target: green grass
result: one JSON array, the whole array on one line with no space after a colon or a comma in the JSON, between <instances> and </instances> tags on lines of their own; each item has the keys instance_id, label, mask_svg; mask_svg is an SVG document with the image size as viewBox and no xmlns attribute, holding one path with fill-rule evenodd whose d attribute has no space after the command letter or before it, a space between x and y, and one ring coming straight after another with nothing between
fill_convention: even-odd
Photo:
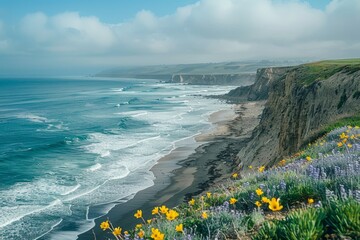
<instances>
[{"instance_id":1,"label":"green grass","mask_svg":"<svg viewBox=\"0 0 360 240\"><path fill-rule=\"evenodd\" d=\"M360 70L360 59L341 59L339 60L330 60L322 61L301 65L298 69L300 73L297 77L298 82L303 85L309 85L317 81L320 81L328 78L337 73L342 71L348 73L353 73Z\"/></svg>"}]
</instances>

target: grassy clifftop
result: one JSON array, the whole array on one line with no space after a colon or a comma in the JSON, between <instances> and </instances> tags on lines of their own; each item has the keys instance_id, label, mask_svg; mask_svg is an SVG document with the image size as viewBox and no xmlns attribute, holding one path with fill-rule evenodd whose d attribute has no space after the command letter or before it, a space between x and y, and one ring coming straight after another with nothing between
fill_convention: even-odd
<instances>
[{"instance_id":1,"label":"grassy clifftop","mask_svg":"<svg viewBox=\"0 0 360 240\"><path fill-rule=\"evenodd\" d=\"M299 66L300 71L297 77L299 82L305 85L309 85L315 81L320 81L326 79L339 72L342 71L349 73L352 73L360 70L360 59L343 59L341 60L330 60L322 61L301 65Z\"/></svg>"},{"instance_id":2,"label":"grassy clifftop","mask_svg":"<svg viewBox=\"0 0 360 240\"><path fill-rule=\"evenodd\" d=\"M267 170L263 165L257 168L249 166L251 172L240 178L240 173L234 173L226 183L213 189L207 193L191 200L187 203L172 209L162 206L153 209L152 213L144 213L139 209L133 216L139 220L139 224L125 232L107 222L103 222L101 226L103 230L113 234L113 239L153 239L157 240L168 239L250 239L258 240L269 239L360 239L360 129L358 125L339 127L312 143L305 149L288 158L281 160L273 167Z\"/></svg>"}]
</instances>

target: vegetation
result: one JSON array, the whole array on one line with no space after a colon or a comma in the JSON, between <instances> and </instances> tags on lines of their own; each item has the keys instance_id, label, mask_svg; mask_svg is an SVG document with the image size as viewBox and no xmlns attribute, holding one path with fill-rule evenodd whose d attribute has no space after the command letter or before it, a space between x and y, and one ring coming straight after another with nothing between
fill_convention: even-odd
<instances>
[{"instance_id":1,"label":"vegetation","mask_svg":"<svg viewBox=\"0 0 360 240\"><path fill-rule=\"evenodd\" d=\"M341 60L331 60L323 61L312 63L301 65L299 69L301 73L297 77L298 82L304 85L309 85L316 81L320 81L326 79L330 77L336 73L343 71L349 74L360 70L360 59L345 59Z\"/></svg>"},{"instance_id":2,"label":"vegetation","mask_svg":"<svg viewBox=\"0 0 360 240\"><path fill-rule=\"evenodd\" d=\"M234 173L228 181L215 189L173 209L169 209L165 206L160 206L152 210L152 219L143 219L141 209L134 213L134 217L139 219L139 224L132 229L124 232L120 227L113 227L109 221L104 222L99 226L105 231L111 231L115 239L152 239L156 240L169 239L251 239L255 240L272 239L360 239L360 130L359 125L351 125L334 129L338 124L346 122L343 120L329 127L332 131L309 145L303 150L291 157L282 160L273 167L266 170L264 166L254 167L249 165L250 173L240 178L238 173ZM353 121L359 123L357 118Z\"/></svg>"}]
</instances>

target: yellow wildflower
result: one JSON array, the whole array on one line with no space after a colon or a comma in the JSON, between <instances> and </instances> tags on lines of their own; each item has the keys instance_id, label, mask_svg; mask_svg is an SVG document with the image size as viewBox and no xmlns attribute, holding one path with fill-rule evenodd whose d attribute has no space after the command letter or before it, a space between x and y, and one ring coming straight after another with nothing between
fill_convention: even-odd
<instances>
[{"instance_id":1,"label":"yellow wildflower","mask_svg":"<svg viewBox=\"0 0 360 240\"><path fill-rule=\"evenodd\" d=\"M190 206L196 205L195 204L195 199L192 199L188 202Z\"/></svg>"},{"instance_id":2,"label":"yellow wildflower","mask_svg":"<svg viewBox=\"0 0 360 240\"><path fill-rule=\"evenodd\" d=\"M159 208L159 209L162 214L166 214L167 213L169 209L164 205Z\"/></svg>"},{"instance_id":3,"label":"yellow wildflower","mask_svg":"<svg viewBox=\"0 0 360 240\"><path fill-rule=\"evenodd\" d=\"M307 156L306 159L307 161L311 161L313 159L309 156Z\"/></svg>"},{"instance_id":4,"label":"yellow wildflower","mask_svg":"<svg viewBox=\"0 0 360 240\"><path fill-rule=\"evenodd\" d=\"M348 127L348 129L352 129L352 126L350 125L346 127Z\"/></svg>"},{"instance_id":5,"label":"yellow wildflower","mask_svg":"<svg viewBox=\"0 0 360 240\"><path fill-rule=\"evenodd\" d=\"M239 178L238 177L238 175L239 174L236 173L232 174L232 178L235 179Z\"/></svg>"},{"instance_id":6,"label":"yellow wildflower","mask_svg":"<svg viewBox=\"0 0 360 240\"><path fill-rule=\"evenodd\" d=\"M230 203L232 205L234 205L238 200L234 198L230 198L229 204Z\"/></svg>"},{"instance_id":7,"label":"yellow wildflower","mask_svg":"<svg viewBox=\"0 0 360 240\"><path fill-rule=\"evenodd\" d=\"M164 234L159 231L159 229L153 228L152 229L151 239L152 238L155 240L163 240L164 238Z\"/></svg>"},{"instance_id":8,"label":"yellow wildflower","mask_svg":"<svg viewBox=\"0 0 360 240\"><path fill-rule=\"evenodd\" d=\"M279 164L280 166L284 166L286 164L286 160L284 159L280 161Z\"/></svg>"},{"instance_id":9,"label":"yellow wildflower","mask_svg":"<svg viewBox=\"0 0 360 240\"><path fill-rule=\"evenodd\" d=\"M272 198L270 202L269 203L269 209L273 211L280 211L283 207L280 203L280 201L279 203L280 199Z\"/></svg>"},{"instance_id":10,"label":"yellow wildflower","mask_svg":"<svg viewBox=\"0 0 360 240\"><path fill-rule=\"evenodd\" d=\"M256 194L259 196L261 196L263 193L262 189L258 188L257 190L256 188Z\"/></svg>"},{"instance_id":11,"label":"yellow wildflower","mask_svg":"<svg viewBox=\"0 0 360 240\"><path fill-rule=\"evenodd\" d=\"M135 218L142 218L142 210L137 210L137 211L134 215Z\"/></svg>"},{"instance_id":12,"label":"yellow wildflower","mask_svg":"<svg viewBox=\"0 0 360 240\"><path fill-rule=\"evenodd\" d=\"M114 236L119 236L121 234L122 228L118 227L116 228L114 228L113 232L112 232Z\"/></svg>"},{"instance_id":13,"label":"yellow wildflower","mask_svg":"<svg viewBox=\"0 0 360 240\"><path fill-rule=\"evenodd\" d=\"M266 197L262 197L262 202L265 203L269 203L270 201L271 200Z\"/></svg>"},{"instance_id":14,"label":"yellow wildflower","mask_svg":"<svg viewBox=\"0 0 360 240\"><path fill-rule=\"evenodd\" d=\"M171 210L166 213L166 218L171 221L176 219L179 215L179 214L178 212L174 210Z\"/></svg>"},{"instance_id":15,"label":"yellow wildflower","mask_svg":"<svg viewBox=\"0 0 360 240\"><path fill-rule=\"evenodd\" d=\"M353 139L351 140L355 139L355 135L353 133L350 137L350 139Z\"/></svg>"},{"instance_id":16,"label":"yellow wildflower","mask_svg":"<svg viewBox=\"0 0 360 240\"><path fill-rule=\"evenodd\" d=\"M208 218L208 214L206 212L202 212L201 218L202 216L203 219L207 219Z\"/></svg>"},{"instance_id":17,"label":"yellow wildflower","mask_svg":"<svg viewBox=\"0 0 360 240\"><path fill-rule=\"evenodd\" d=\"M138 229L142 228L142 224L137 224L136 227Z\"/></svg>"},{"instance_id":18,"label":"yellow wildflower","mask_svg":"<svg viewBox=\"0 0 360 240\"><path fill-rule=\"evenodd\" d=\"M347 139L343 139L342 142L342 143L346 143L347 141Z\"/></svg>"},{"instance_id":19,"label":"yellow wildflower","mask_svg":"<svg viewBox=\"0 0 360 240\"><path fill-rule=\"evenodd\" d=\"M206 193L208 198L212 197L211 196L211 192L208 192Z\"/></svg>"},{"instance_id":20,"label":"yellow wildflower","mask_svg":"<svg viewBox=\"0 0 360 240\"><path fill-rule=\"evenodd\" d=\"M176 226L175 230L178 232L183 232L183 224L180 224Z\"/></svg>"},{"instance_id":21,"label":"yellow wildflower","mask_svg":"<svg viewBox=\"0 0 360 240\"><path fill-rule=\"evenodd\" d=\"M343 132L342 134L341 132L340 139L344 139L348 138L348 135L347 134Z\"/></svg>"},{"instance_id":22,"label":"yellow wildflower","mask_svg":"<svg viewBox=\"0 0 360 240\"><path fill-rule=\"evenodd\" d=\"M258 170L261 174L265 169L265 166L262 166L258 168Z\"/></svg>"},{"instance_id":23,"label":"yellow wildflower","mask_svg":"<svg viewBox=\"0 0 360 240\"><path fill-rule=\"evenodd\" d=\"M124 231L124 235L128 235L130 233L128 231Z\"/></svg>"},{"instance_id":24,"label":"yellow wildflower","mask_svg":"<svg viewBox=\"0 0 360 240\"><path fill-rule=\"evenodd\" d=\"M251 165L249 165L248 168L251 169L254 167Z\"/></svg>"},{"instance_id":25,"label":"yellow wildflower","mask_svg":"<svg viewBox=\"0 0 360 240\"><path fill-rule=\"evenodd\" d=\"M309 205L310 204L313 204L314 203L314 199L310 198L309 197L307 201Z\"/></svg>"},{"instance_id":26,"label":"yellow wildflower","mask_svg":"<svg viewBox=\"0 0 360 240\"><path fill-rule=\"evenodd\" d=\"M105 231L105 230L110 228L110 225L108 220L106 221L105 221L100 224L100 228Z\"/></svg>"},{"instance_id":27,"label":"yellow wildflower","mask_svg":"<svg viewBox=\"0 0 360 240\"><path fill-rule=\"evenodd\" d=\"M348 148L352 148L352 144L349 143L347 144Z\"/></svg>"},{"instance_id":28,"label":"yellow wildflower","mask_svg":"<svg viewBox=\"0 0 360 240\"><path fill-rule=\"evenodd\" d=\"M155 215L159 213L159 207L154 207L152 211L152 215Z\"/></svg>"},{"instance_id":29,"label":"yellow wildflower","mask_svg":"<svg viewBox=\"0 0 360 240\"><path fill-rule=\"evenodd\" d=\"M255 204L258 208L259 207L262 205L259 201L256 201Z\"/></svg>"},{"instance_id":30,"label":"yellow wildflower","mask_svg":"<svg viewBox=\"0 0 360 240\"><path fill-rule=\"evenodd\" d=\"M138 235L140 239L144 238L145 232L142 230L141 229L138 233Z\"/></svg>"},{"instance_id":31,"label":"yellow wildflower","mask_svg":"<svg viewBox=\"0 0 360 240\"><path fill-rule=\"evenodd\" d=\"M342 147L343 145L343 143L342 142L338 142L337 145L338 147Z\"/></svg>"},{"instance_id":32,"label":"yellow wildflower","mask_svg":"<svg viewBox=\"0 0 360 240\"><path fill-rule=\"evenodd\" d=\"M150 219L148 219L147 222L149 224L153 221Z\"/></svg>"}]
</instances>

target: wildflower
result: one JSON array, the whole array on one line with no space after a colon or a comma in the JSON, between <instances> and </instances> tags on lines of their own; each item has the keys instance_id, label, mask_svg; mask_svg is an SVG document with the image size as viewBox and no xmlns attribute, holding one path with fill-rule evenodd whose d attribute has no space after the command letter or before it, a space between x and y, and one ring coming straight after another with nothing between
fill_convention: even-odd
<instances>
[{"instance_id":1,"label":"wildflower","mask_svg":"<svg viewBox=\"0 0 360 240\"><path fill-rule=\"evenodd\" d=\"M251 169L254 167L251 165L249 165L248 168Z\"/></svg>"},{"instance_id":2,"label":"wildflower","mask_svg":"<svg viewBox=\"0 0 360 240\"><path fill-rule=\"evenodd\" d=\"M195 205L195 199L192 199L187 203L191 206Z\"/></svg>"},{"instance_id":3,"label":"wildflower","mask_svg":"<svg viewBox=\"0 0 360 240\"><path fill-rule=\"evenodd\" d=\"M202 212L201 218L202 216L203 219L207 219L208 218L208 214L206 212Z\"/></svg>"},{"instance_id":4,"label":"wildflower","mask_svg":"<svg viewBox=\"0 0 360 240\"><path fill-rule=\"evenodd\" d=\"M208 198L212 197L211 196L211 192L208 192L206 193Z\"/></svg>"},{"instance_id":5,"label":"wildflower","mask_svg":"<svg viewBox=\"0 0 360 240\"><path fill-rule=\"evenodd\" d=\"M114 228L113 232L112 232L114 236L117 236L121 234L122 228L118 227L116 228Z\"/></svg>"},{"instance_id":6,"label":"wildflower","mask_svg":"<svg viewBox=\"0 0 360 240\"><path fill-rule=\"evenodd\" d=\"M258 168L258 170L261 174L265 169L265 166L262 166Z\"/></svg>"},{"instance_id":7,"label":"wildflower","mask_svg":"<svg viewBox=\"0 0 360 240\"><path fill-rule=\"evenodd\" d=\"M134 215L135 218L142 218L142 210L137 210L137 211Z\"/></svg>"},{"instance_id":8,"label":"wildflower","mask_svg":"<svg viewBox=\"0 0 360 240\"><path fill-rule=\"evenodd\" d=\"M255 204L258 208L259 207L262 205L259 201L256 201Z\"/></svg>"},{"instance_id":9,"label":"wildflower","mask_svg":"<svg viewBox=\"0 0 360 240\"><path fill-rule=\"evenodd\" d=\"M342 142L338 142L337 145L338 147L342 147L343 145L343 143Z\"/></svg>"},{"instance_id":10,"label":"wildflower","mask_svg":"<svg viewBox=\"0 0 360 240\"><path fill-rule=\"evenodd\" d=\"M353 133L350 137L350 139L353 139L351 140L355 139L355 135Z\"/></svg>"},{"instance_id":11,"label":"wildflower","mask_svg":"<svg viewBox=\"0 0 360 240\"><path fill-rule=\"evenodd\" d=\"M152 211L152 215L155 215L159 213L159 207L155 207Z\"/></svg>"},{"instance_id":12,"label":"wildflower","mask_svg":"<svg viewBox=\"0 0 360 240\"><path fill-rule=\"evenodd\" d=\"M257 190L256 188L256 194L259 196L261 196L263 193L262 189L258 188Z\"/></svg>"},{"instance_id":13,"label":"wildflower","mask_svg":"<svg viewBox=\"0 0 360 240\"><path fill-rule=\"evenodd\" d=\"M238 177L238 175L239 174L236 173L232 174L232 178L235 179L239 178Z\"/></svg>"},{"instance_id":14,"label":"wildflower","mask_svg":"<svg viewBox=\"0 0 360 240\"><path fill-rule=\"evenodd\" d=\"M201 201L204 201L204 196L202 196L200 197Z\"/></svg>"},{"instance_id":15,"label":"wildflower","mask_svg":"<svg viewBox=\"0 0 360 240\"><path fill-rule=\"evenodd\" d=\"M138 235L140 239L144 238L145 232L142 230L141 229L138 233Z\"/></svg>"},{"instance_id":16,"label":"wildflower","mask_svg":"<svg viewBox=\"0 0 360 240\"><path fill-rule=\"evenodd\" d=\"M152 230L151 238L153 238L155 240L163 240L164 238L164 234L159 231L159 229L153 228L152 228L151 232Z\"/></svg>"},{"instance_id":17,"label":"wildflower","mask_svg":"<svg viewBox=\"0 0 360 240\"><path fill-rule=\"evenodd\" d=\"M128 231L124 231L124 235L128 235L130 233Z\"/></svg>"},{"instance_id":18,"label":"wildflower","mask_svg":"<svg viewBox=\"0 0 360 240\"><path fill-rule=\"evenodd\" d=\"M159 208L159 209L162 214L166 214L167 213L169 209L164 205Z\"/></svg>"},{"instance_id":19,"label":"wildflower","mask_svg":"<svg viewBox=\"0 0 360 240\"><path fill-rule=\"evenodd\" d=\"M137 224L136 227L138 229L142 228L142 224Z\"/></svg>"},{"instance_id":20,"label":"wildflower","mask_svg":"<svg viewBox=\"0 0 360 240\"><path fill-rule=\"evenodd\" d=\"M273 211L280 211L283 207L280 203L280 201L279 203L280 199L272 198L270 202L269 203L269 209Z\"/></svg>"},{"instance_id":21,"label":"wildflower","mask_svg":"<svg viewBox=\"0 0 360 240\"><path fill-rule=\"evenodd\" d=\"M348 134L347 136L344 132L342 134L341 132L340 139L344 139L348 138Z\"/></svg>"},{"instance_id":22,"label":"wildflower","mask_svg":"<svg viewBox=\"0 0 360 240\"><path fill-rule=\"evenodd\" d=\"M100 228L105 231L105 230L110 228L110 225L108 220L106 221L105 221L100 224Z\"/></svg>"},{"instance_id":23,"label":"wildflower","mask_svg":"<svg viewBox=\"0 0 360 240\"><path fill-rule=\"evenodd\" d=\"M176 226L175 230L178 232L183 232L183 224L180 224Z\"/></svg>"},{"instance_id":24,"label":"wildflower","mask_svg":"<svg viewBox=\"0 0 360 240\"><path fill-rule=\"evenodd\" d=\"M323 146L324 143L322 142L320 142L320 146Z\"/></svg>"},{"instance_id":25,"label":"wildflower","mask_svg":"<svg viewBox=\"0 0 360 240\"><path fill-rule=\"evenodd\" d=\"M347 129L352 129L352 126L350 125L346 126L349 128Z\"/></svg>"},{"instance_id":26,"label":"wildflower","mask_svg":"<svg viewBox=\"0 0 360 240\"><path fill-rule=\"evenodd\" d=\"M166 218L171 221L176 219L179 215L179 214L178 212L174 210L171 210L166 213Z\"/></svg>"},{"instance_id":27,"label":"wildflower","mask_svg":"<svg viewBox=\"0 0 360 240\"><path fill-rule=\"evenodd\" d=\"M352 148L352 144L349 143L347 144L348 148Z\"/></svg>"},{"instance_id":28,"label":"wildflower","mask_svg":"<svg viewBox=\"0 0 360 240\"><path fill-rule=\"evenodd\" d=\"M343 143L345 144L347 141L347 139L343 139L342 142Z\"/></svg>"},{"instance_id":29,"label":"wildflower","mask_svg":"<svg viewBox=\"0 0 360 240\"><path fill-rule=\"evenodd\" d=\"M286 164L286 160L284 159L280 161L279 164L280 166L284 166Z\"/></svg>"},{"instance_id":30,"label":"wildflower","mask_svg":"<svg viewBox=\"0 0 360 240\"><path fill-rule=\"evenodd\" d=\"M306 159L307 161L311 161L313 159L309 156L307 156Z\"/></svg>"},{"instance_id":31,"label":"wildflower","mask_svg":"<svg viewBox=\"0 0 360 240\"><path fill-rule=\"evenodd\" d=\"M148 219L147 222L149 224L153 221L150 219Z\"/></svg>"},{"instance_id":32,"label":"wildflower","mask_svg":"<svg viewBox=\"0 0 360 240\"><path fill-rule=\"evenodd\" d=\"M270 201L271 200L266 197L262 197L262 202L265 203L269 203Z\"/></svg>"},{"instance_id":33,"label":"wildflower","mask_svg":"<svg viewBox=\"0 0 360 240\"><path fill-rule=\"evenodd\" d=\"M232 206L233 205L237 202L237 199L234 198L230 198L229 202Z\"/></svg>"},{"instance_id":34,"label":"wildflower","mask_svg":"<svg viewBox=\"0 0 360 240\"><path fill-rule=\"evenodd\" d=\"M314 203L314 199L310 198L309 197L307 201L309 205Z\"/></svg>"}]
</instances>

